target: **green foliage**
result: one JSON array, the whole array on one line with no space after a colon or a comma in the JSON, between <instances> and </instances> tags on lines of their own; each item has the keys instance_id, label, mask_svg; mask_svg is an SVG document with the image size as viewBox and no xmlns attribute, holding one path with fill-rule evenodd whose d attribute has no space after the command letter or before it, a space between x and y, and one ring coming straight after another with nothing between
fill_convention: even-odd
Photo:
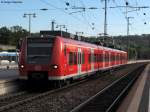
<instances>
[{"instance_id":1,"label":"green foliage","mask_svg":"<svg viewBox=\"0 0 150 112\"><path fill-rule=\"evenodd\" d=\"M11 36L11 32L7 27L3 27L1 28L0 29L0 42L3 44L8 44L9 40Z\"/></svg>"},{"instance_id":2,"label":"green foliage","mask_svg":"<svg viewBox=\"0 0 150 112\"><path fill-rule=\"evenodd\" d=\"M27 30L24 29L20 26L13 26L9 28L5 27L1 27L0 30L0 44L9 45L15 45L15 47L20 39L21 38L23 38L27 36L28 34Z\"/></svg>"},{"instance_id":3,"label":"green foliage","mask_svg":"<svg viewBox=\"0 0 150 112\"><path fill-rule=\"evenodd\" d=\"M109 37L105 37L101 36L97 38L95 37L90 37L88 38L88 42L97 43L104 46L113 48L123 50L128 52L129 56L129 58L130 60L135 59L150 59L150 34L143 34L143 35L121 36Z\"/></svg>"}]
</instances>

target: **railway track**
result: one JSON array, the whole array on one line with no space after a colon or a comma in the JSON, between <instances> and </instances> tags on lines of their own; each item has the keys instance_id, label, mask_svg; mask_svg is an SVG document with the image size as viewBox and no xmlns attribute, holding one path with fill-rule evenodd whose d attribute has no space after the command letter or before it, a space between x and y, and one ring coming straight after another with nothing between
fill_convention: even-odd
<instances>
[{"instance_id":1,"label":"railway track","mask_svg":"<svg viewBox=\"0 0 150 112\"><path fill-rule=\"evenodd\" d=\"M76 107L72 110L70 111L73 112L115 112L117 108L118 105L123 98L129 90L130 88L138 77L139 77L139 75L143 70L145 67L145 65L141 66L143 67L138 67L138 68L122 77L114 82L110 85L105 88L93 96L91 97L87 100Z\"/></svg>"},{"instance_id":2,"label":"railway track","mask_svg":"<svg viewBox=\"0 0 150 112\"><path fill-rule=\"evenodd\" d=\"M100 79L102 80L98 81L98 76L94 76L96 77L91 80L92 79L86 79L79 82L74 83L68 86L63 87L58 89L58 88L41 92L37 93L32 93L25 91L17 93L16 94L5 97L0 98L0 111L8 111L10 112L11 110L16 112L17 111L24 111L26 110L22 109L30 104L41 105L43 104L45 106L44 104L46 101L47 99L49 102L49 104L54 105L47 111L59 112L67 112L77 105L72 103L76 101L78 104L85 100L88 96L85 95L81 92L85 92L85 94L87 90L83 90L90 85L88 83L92 84L93 82L93 87L95 86L94 81L94 80L97 81L98 84L102 83L103 85L104 86L100 89L105 88L103 87L111 83L119 77L121 77L120 73L124 74L128 71L127 70L123 72L122 73L120 69L117 70L117 68L114 72L114 73L118 72L119 75L111 80L110 81L109 73L107 77L106 73L103 78L103 76L100 77ZM129 70L137 68L137 67L141 65L135 65L137 66L130 67L130 69ZM79 95L77 98L77 94L83 95L83 99L80 99L79 98ZM71 104L71 106L69 107L65 107L64 105L68 105ZM55 106L58 105L60 105L62 109L61 109ZM30 110L28 111L36 111L35 108ZM67 101L67 104L66 103L62 103L63 100ZM29 106L29 110L31 107L32 106ZM91 88L92 88L92 86L88 87ZM44 108L49 108L47 107L49 106L45 107ZM64 108L67 108L65 111ZM111 78L113 76L112 74ZM107 81L107 82L105 81L106 79ZM93 90L90 91L93 92ZM80 100L78 101L77 101L78 99ZM90 94L89 92L88 94ZM48 100L49 98L50 100ZM72 100L69 100L70 99Z\"/></svg>"},{"instance_id":3,"label":"railway track","mask_svg":"<svg viewBox=\"0 0 150 112\"><path fill-rule=\"evenodd\" d=\"M86 81L88 80L86 79L84 80L83 80L79 82L71 84L71 85L60 88L50 90L50 91L39 93L31 93L29 94L28 92L24 91L14 95L11 95L8 97L1 98L0 101L1 102L0 105L0 111L6 111L12 108L15 108L17 106L22 105L26 103L32 102L34 100L38 99L42 97L45 97L51 94L64 90L64 89L72 87L80 84L85 82ZM15 101L14 102L14 98L19 99ZM11 100L12 102L9 101Z\"/></svg>"}]
</instances>

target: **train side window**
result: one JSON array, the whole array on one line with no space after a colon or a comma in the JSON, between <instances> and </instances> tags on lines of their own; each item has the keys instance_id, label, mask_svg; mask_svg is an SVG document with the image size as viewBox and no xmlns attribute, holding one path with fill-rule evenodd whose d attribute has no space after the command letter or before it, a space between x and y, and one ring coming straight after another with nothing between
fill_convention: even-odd
<instances>
[{"instance_id":1,"label":"train side window","mask_svg":"<svg viewBox=\"0 0 150 112\"><path fill-rule=\"evenodd\" d=\"M96 54L96 62L100 61L98 59L98 54Z\"/></svg>"},{"instance_id":2,"label":"train side window","mask_svg":"<svg viewBox=\"0 0 150 112\"><path fill-rule=\"evenodd\" d=\"M100 62L99 58L99 54L97 54L97 61Z\"/></svg>"},{"instance_id":3,"label":"train side window","mask_svg":"<svg viewBox=\"0 0 150 112\"><path fill-rule=\"evenodd\" d=\"M117 61L116 60L115 54L113 57L114 57L113 61Z\"/></svg>"},{"instance_id":4,"label":"train side window","mask_svg":"<svg viewBox=\"0 0 150 112\"><path fill-rule=\"evenodd\" d=\"M110 54L110 61L113 61L113 56L114 55Z\"/></svg>"},{"instance_id":5,"label":"train side window","mask_svg":"<svg viewBox=\"0 0 150 112\"><path fill-rule=\"evenodd\" d=\"M108 62L108 56L106 52L105 55L105 62Z\"/></svg>"},{"instance_id":6,"label":"train side window","mask_svg":"<svg viewBox=\"0 0 150 112\"><path fill-rule=\"evenodd\" d=\"M73 65L73 52L70 52L69 55L69 65Z\"/></svg>"},{"instance_id":7,"label":"train side window","mask_svg":"<svg viewBox=\"0 0 150 112\"><path fill-rule=\"evenodd\" d=\"M82 53L78 52L78 64L81 64L81 54Z\"/></svg>"},{"instance_id":8,"label":"train side window","mask_svg":"<svg viewBox=\"0 0 150 112\"><path fill-rule=\"evenodd\" d=\"M98 62L98 54L96 54L96 62Z\"/></svg>"},{"instance_id":9,"label":"train side window","mask_svg":"<svg viewBox=\"0 0 150 112\"><path fill-rule=\"evenodd\" d=\"M105 52L105 62L107 61L107 57L106 56L107 56Z\"/></svg>"},{"instance_id":10,"label":"train side window","mask_svg":"<svg viewBox=\"0 0 150 112\"><path fill-rule=\"evenodd\" d=\"M113 54L112 57L112 61L115 61L115 58Z\"/></svg>"},{"instance_id":11,"label":"train side window","mask_svg":"<svg viewBox=\"0 0 150 112\"><path fill-rule=\"evenodd\" d=\"M119 61L119 55L117 55L117 61Z\"/></svg>"},{"instance_id":12,"label":"train side window","mask_svg":"<svg viewBox=\"0 0 150 112\"><path fill-rule=\"evenodd\" d=\"M83 65L85 61L84 60L84 53L82 53L82 63Z\"/></svg>"},{"instance_id":13,"label":"train side window","mask_svg":"<svg viewBox=\"0 0 150 112\"><path fill-rule=\"evenodd\" d=\"M82 61L82 56L80 52L80 65Z\"/></svg>"},{"instance_id":14,"label":"train side window","mask_svg":"<svg viewBox=\"0 0 150 112\"><path fill-rule=\"evenodd\" d=\"M88 62L91 63L91 54L88 54Z\"/></svg>"},{"instance_id":15,"label":"train side window","mask_svg":"<svg viewBox=\"0 0 150 112\"><path fill-rule=\"evenodd\" d=\"M103 54L99 54L99 62L103 62Z\"/></svg>"},{"instance_id":16,"label":"train side window","mask_svg":"<svg viewBox=\"0 0 150 112\"><path fill-rule=\"evenodd\" d=\"M109 55L108 52L106 58L107 56L107 62L109 62Z\"/></svg>"},{"instance_id":17,"label":"train side window","mask_svg":"<svg viewBox=\"0 0 150 112\"><path fill-rule=\"evenodd\" d=\"M112 61L112 54L110 52L110 59L109 57L110 60L108 61Z\"/></svg>"},{"instance_id":18,"label":"train side window","mask_svg":"<svg viewBox=\"0 0 150 112\"><path fill-rule=\"evenodd\" d=\"M64 47L64 54L66 57L66 52L67 52L66 48L66 44Z\"/></svg>"},{"instance_id":19,"label":"train side window","mask_svg":"<svg viewBox=\"0 0 150 112\"><path fill-rule=\"evenodd\" d=\"M92 62L96 62L96 54L94 54L94 61Z\"/></svg>"},{"instance_id":20,"label":"train side window","mask_svg":"<svg viewBox=\"0 0 150 112\"><path fill-rule=\"evenodd\" d=\"M99 54L97 54L97 62L99 62Z\"/></svg>"},{"instance_id":21,"label":"train side window","mask_svg":"<svg viewBox=\"0 0 150 112\"><path fill-rule=\"evenodd\" d=\"M74 54L74 64L77 64L77 55L75 51Z\"/></svg>"},{"instance_id":22,"label":"train side window","mask_svg":"<svg viewBox=\"0 0 150 112\"><path fill-rule=\"evenodd\" d=\"M109 62L109 52L107 55L107 62Z\"/></svg>"}]
</instances>

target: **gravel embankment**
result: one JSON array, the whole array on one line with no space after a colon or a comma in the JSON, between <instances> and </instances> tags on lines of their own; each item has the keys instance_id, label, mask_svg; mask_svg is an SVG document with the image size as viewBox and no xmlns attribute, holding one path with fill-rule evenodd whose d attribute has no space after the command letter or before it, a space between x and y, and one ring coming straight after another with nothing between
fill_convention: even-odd
<instances>
[{"instance_id":1,"label":"gravel embankment","mask_svg":"<svg viewBox=\"0 0 150 112\"><path fill-rule=\"evenodd\" d=\"M78 105L82 102L86 100L90 97L92 96L114 81L115 80L121 77L138 66L140 65L129 65L118 71L113 71L112 74L108 74L104 75L99 78L93 78L93 80L90 80L82 84L75 86L71 88L65 89L62 91L55 93L54 93L50 95L37 100L35 100L29 103L22 105L21 105L10 110L7 111L12 112L68 112L73 108Z\"/></svg>"}]
</instances>

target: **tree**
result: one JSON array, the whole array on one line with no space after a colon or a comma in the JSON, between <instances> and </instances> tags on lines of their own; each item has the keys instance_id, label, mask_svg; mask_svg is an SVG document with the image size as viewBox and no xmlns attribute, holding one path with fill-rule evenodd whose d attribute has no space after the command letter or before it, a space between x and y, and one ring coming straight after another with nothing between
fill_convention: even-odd
<instances>
[{"instance_id":1,"label":"tree","mask_svg":"<svg viewBox=\"0 0 150 112\"><path fill-rule=\"evenodd\" d=\"M20 38L23 38L27 36L28 34L27 30L24 29L20 26L14 26L10 28L11 30L11 35L12 33L11 38L11 40L10 38L9 44L13 45L17 45L18 41L19 43Z\"/></svg>"},{"instance_id":2,"label":"tree","mask_svg":"<svg viewBox=\"0 0 150 112\"><path fill-rule=\"evenodd\" d=\"M20 26L13 26L9 28L5 27L1 27L0 30L0 44L2 44L9 45L7 44L11 45L15 45L16 46L20 39L21 38L23 38L27 36L28 34L27 30L24 29Z\"/></svg>"},{"instance_id":3,"label":"tree","mask_svg":"<svg viewBox=\"0 0 150 112\"><path fill-rule=\"evenodd\" d=\"M0 42L3 44L8 44L10 38L11 32L7 27L4 27L0 28Z\"/></svg>"}]
</instances>

